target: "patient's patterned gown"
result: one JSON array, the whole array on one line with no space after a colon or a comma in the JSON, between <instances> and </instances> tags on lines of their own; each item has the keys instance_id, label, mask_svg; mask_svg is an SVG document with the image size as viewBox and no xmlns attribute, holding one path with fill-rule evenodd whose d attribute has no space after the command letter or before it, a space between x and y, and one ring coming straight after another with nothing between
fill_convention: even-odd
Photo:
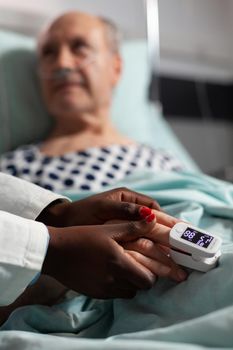
<instances>
[{"instance_id":1,"label":"patient's patterned gown","mask_svg":"<svg viewBox=\"0 0 233 350\"><path fill-rule=\"evenodd\" d=\"M136 143L128 145L112 145L104 147L93 147L80 151L73 152L60 156L47 156L42 154L39 149L39 145L29 145L21 147L11 152L6 153L0 157L0 171L11 174L34 183L47 189L58 192L73 189L81 191L86 190L95 191L102 190L107 186L122 180L136 170L141 170L150 169L156 172L160 170L175 171L179 171L183 169L182 164L176 159L166 152L161 150L155 150L148 146Z\"/></svg>"}]
</instances>

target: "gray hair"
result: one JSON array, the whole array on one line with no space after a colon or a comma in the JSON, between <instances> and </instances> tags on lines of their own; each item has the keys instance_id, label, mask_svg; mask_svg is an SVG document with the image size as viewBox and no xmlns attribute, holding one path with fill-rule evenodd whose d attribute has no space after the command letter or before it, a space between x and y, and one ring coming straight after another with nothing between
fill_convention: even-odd
<instances>
[{"instance_id":1,"label":"gray hair","mask_svg":"<svg viewBox=\"0 0 233 350\"><path fill-rule=\"evenodd\" d=\"M107 43L110 49L113 53L119 53L120 49L121 40L122 36L120 31L116 24L111 20L107 18L100 16L98 16L98 17L102 24L103 24L106 37Z\"/></svg>"}]
</instances>

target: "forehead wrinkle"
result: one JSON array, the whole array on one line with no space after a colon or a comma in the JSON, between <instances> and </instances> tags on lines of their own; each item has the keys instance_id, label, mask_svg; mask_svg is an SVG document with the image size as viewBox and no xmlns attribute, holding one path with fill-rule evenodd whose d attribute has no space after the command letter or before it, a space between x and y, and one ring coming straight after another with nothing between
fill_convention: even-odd
<instances>
[{"instance_id":1,"label":"forehead wrinkle","mask_svg":"<svg viewBox=\"0 0 233 350\"><path fill-rule=\"evenodd\" d=\"M79 29L83 27L85 29L94 29L101 28L101 24L100 20L96 17L90 15L77 12L78 13L74 13L66 14L60 17L52 23L49 29L49 32L57 31L64 31L64 30L68 31L72 31L72 27L74 30L78 27Z\"/></svg>"},{"instance_id":2,"label":"forehead wrinkle","mask_svg":"<svg viewBox=\"0 0 233 350\"><path fill-rule=\"evenodd\" d=\"M100 29L102 37L106 42L104 26L102 22L99 17L79 12L70 12L59 17L49 24L45 29L39 36L37 48L38 48L38 53L40 53L42 48L48 43L54 41L53 37L56 36L56 33L64 35L64 31L69 31L72 33L72 28L73 26L74 34L75 37L75 25L76 27L78 23L79 28L81 28L81 22L85 21L86 28L91 29L94 33L98 27ZM80 38L82 34L84 39L88 36L90 30L86 30L81 34L79 33L78 35Z\"/></svg>"}]
</instances>

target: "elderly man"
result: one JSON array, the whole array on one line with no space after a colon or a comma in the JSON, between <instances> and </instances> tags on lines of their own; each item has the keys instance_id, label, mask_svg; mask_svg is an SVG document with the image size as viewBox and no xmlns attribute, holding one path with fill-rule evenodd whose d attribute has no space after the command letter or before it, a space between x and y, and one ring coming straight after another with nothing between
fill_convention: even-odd
<instances>
[{"instance_id":1,"label":"elderly man","mask_svg":"<svg viewBox=\"0 0 233 350\"><path fill-rule=\"evenodd\" d=\"M87 190L100 191L104 186L113 185L117 181L121 181L135 170L148 168L154 171L163 170L177 170L181 168L180 163L168 154L160 150L154 150L147 146L136 142L119 133L113 125L110 118L112 97L113 91L119 80L121 74L122 64L119 52L118 33L116 27L107 20L97 17L77 12L72 12L63 15L54 21L40 37L38 48L39 62L39 74L43 97L49 112L53 116L55 123L54 127L47 139L40 144L23 147L0 158L0 167L1 171L12 174L33 182L47 189L58 191L74 188L80 190Z\"/></svg>"},{"instance_id":2,"label":"elderly man","mask_svg":"<svg viewBox=\"0 0 233 350\"><path fill-rule=\"evenodd\" d=\"M77 150L82 150L89 147L104 146L111 144L127 144L132 142L120 134L113 126L109 117L113 90L119 80L121 71L121 61L115 29L109 22L86 14L76 13L69 13L58 18L41 38L39 44L39 68L42 91L47 108L56 121L55 127L49 138L43 143L42 152L52 155L58 155ZM65 74L70 72L74 74Z\"/></svg>"},{"instance_id":3,"label":"elderly man","mask_svg":"<svg viewBox=\"0 0 233 350\"><path fill-rule=\"evenodd\" d=\"M121 60L118 49L117 33L115 27L106 20L77 12L71 12L56 19L40 37L38 49L39 57L39 75L44 99L49 111L55 120L55 126L48 138L38 145L30 145L17 150L1 158L1 170L32 181L48 189L60 190L72 187L82 190L100 189L104 186L122 178L136 168L146 166L153 169L178 167L177 162L165 155L155 151L146 146L140 145L119 134L112 124L110 118L110 111L113 90L119 79L121 71ZM85 200L68 207L69 221L59 222L60 215L55 215L46 211L46 217L40 215L38 220L49 226L51 245L55 241L55 249L48 249L49 254L43 265L42 272L51 276L68 287L85 294L96 297L129 297L135 295L136 291L151 285L157 276L167 276L177 281L183 281L187 275L166 254L169 231L177 220L157 211L157 224L155 225L153 213L144 208L142 213L137 212L133 217L139 220L141 214L148 222L141 226L137 223L135 230L131 223L102 225L106 221L118 218L132 220L132 212L127 215L119 215L118 210L113 202L125 202L124 209L129 209L128 203L132 201L156 209L156 203L144 196L123 190L118 190ZM32 303L51 303L67 289L62 286L43 280L31 287L13 304L1 310L2 322L16 306ZM129 228L134 230L137 237L126 238ZM80 226L63 229L50 227L50 226ZM146 236L154 240L135 239ZM76 280L71 279L72 274L79 276ZM111 216L107 214L112 207ZM105 213L102 219L101 209ZM67 265L70 270L67 274Z\"/></svg>"}]
</instances>

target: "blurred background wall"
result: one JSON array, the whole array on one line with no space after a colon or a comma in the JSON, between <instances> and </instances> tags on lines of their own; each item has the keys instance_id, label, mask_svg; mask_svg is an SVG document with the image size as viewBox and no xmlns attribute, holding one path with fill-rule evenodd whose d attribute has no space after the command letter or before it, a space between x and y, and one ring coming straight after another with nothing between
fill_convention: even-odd
<instances>
[{"instance_id":1,"label":"blurred background wall","mask_svg":"<svg viewBox=\"0 0 233 350\"><path fill-rule=\"evenodd\" d=\"M233 0L159 0L160 26L161 61L160 74L161 78L160 91L165 115L183 143L203 170L208 173L233 180L233 46Z\"/></svg>"}]
</instances>

